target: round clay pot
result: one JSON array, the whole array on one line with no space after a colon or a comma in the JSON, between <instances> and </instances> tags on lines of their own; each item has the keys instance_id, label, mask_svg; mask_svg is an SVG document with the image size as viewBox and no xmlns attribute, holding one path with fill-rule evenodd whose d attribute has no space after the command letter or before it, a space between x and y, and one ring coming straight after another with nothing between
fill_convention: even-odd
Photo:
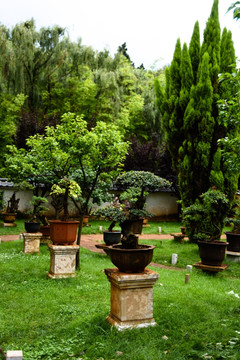
<instances>
[{"instance_id":1,"label":"round clay pot","mask_svg":"<svg viewBox=\"0 0 240 360\"><path fill-rule=\"evenodd\" d=\"M225 232L227 240L227 242L230 244L227 246L227 250L233 252L240 252L240 234L231 232Z\"/></svg>"},{"instance_id":2,"label":"round clay pot","mask_svg":"<svg viewBox=\"0 0 240 360\"><path fill-rule=\"evenodd\" d=\"M3 212L2 214L4 223L14 223L14 222L16 219L17 214L15 213L5 213Z\"/></svg>"},{"instance_id":3,"label":"round clay pot","mask_svg":"<svg viewBox=\"0 0 240 360\"><path fill-rule=\"evenodd\" d=\"M202 264L204 265L217 266L221 266L224 259L225 259L225 255L226 249L228 245L228 242L218 241L198 241L199 252Z\"/></svg>"},{"instance_id":4,"label":"round clay pot","mask_svg":"<svg viewBox=\"0 0 240 360\"><path fill-rule=\"evenodd\" d=\"M103 239L106 245L111 246L109 245L118 244L120 242L121 238L121 231L103 231Z\"/></svg>"},{"instance_id":5,"label":"round clay pot","mask_svg":"<svg viewBox=\"0 0 240 360\"><path fill-rule=\"evenodd\" d=\"M136 273L143 272L146 266L151 262L153 255L153 251L156 246L148 245L139 245L139 249L123 249L121 245L113 245L109 247L109 254L112 262L121 272L128 273Z\"/></svg>"}]
</instances>

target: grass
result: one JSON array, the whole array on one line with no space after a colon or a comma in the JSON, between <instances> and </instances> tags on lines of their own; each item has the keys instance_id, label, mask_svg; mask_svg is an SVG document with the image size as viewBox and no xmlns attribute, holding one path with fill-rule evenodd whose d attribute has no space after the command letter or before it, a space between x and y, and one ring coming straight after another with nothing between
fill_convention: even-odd
<instances>
[{"instance_id":1,"label":"grass","mask_svg":"<svg viewBox=\"0 0 240 360\"><path fill-rule=\"evenodd\" d=\"M110 285L104 273L104 268L114 267L107 256L81 249L81 268L76 278L52 280L46 278L46 274L49 269L49 252L46 246L42 244L39 255L22 254L22 242L18 241L0 244L0 286L1 290L0 305L0 345L5 351L23 349L24 360L54 359L61 360L80 359L103 360L156 360L160 359L181 360L220 359L239 359L240 339L239 321L240 317L240 286L240 264L231 264L227 270L214 276L208 275L199 270L194 269L190 276L190 282L185 284L185 270L179 271L149 267L159 273L159 279L154 288L154 317L157 323L156 327L119 332L105 321L110 309ZM195 244L179 244L170 239L161 241L151 241L156 247L153 261L169 265L171 253L178 253L179 267L183 268L187 265L199 260Z\"/></svg>"},{"instance_id":2,"label":"grass","mask_svg":"<svg viewBox=\"0 0 240 360\"><path fill-rule=\"evenodd\" d=\"M162 231L163 234L167 234L173 232L180 232L180 228L181 224L180 222L157 222L151 221L153 222L149 222L150 227L144 227L143 229L143 233L148 234L158 234L159 232L158 228L161 227ZM85 234L95 234L100 233L99 228L99 226L102 226L103 230L106 230L110 224L110 221L92 220L90 220L88 226L83 227L82 233ZM8 235L19 234L25 231L24 227L24 223L25 219L17 219L16 222L17 226L15 227L6 227L0 226L0 236L3 235ZM119 228L121 227L117 226L113 229L121 229Z\"/></svg>"}]
</instances>

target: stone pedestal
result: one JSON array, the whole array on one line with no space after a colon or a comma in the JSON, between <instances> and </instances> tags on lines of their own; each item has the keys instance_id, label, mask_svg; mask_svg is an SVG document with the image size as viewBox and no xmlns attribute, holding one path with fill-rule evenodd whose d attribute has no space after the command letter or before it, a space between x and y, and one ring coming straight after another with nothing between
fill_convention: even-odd
<instances>
[{"instance_id":1,"label":"stone pedestal","mask_svg":"<svg viewBox=\"0 0 240 360\"><path fill-rule=\"evenodd\" d=\"M227 259L227 261L234 262L240 262L240 252L238 252L226 251Z\"/></svg>"},{"instance_id":2,"label":"stone pedestal","mask_svg":"<svg viewBox=\"0 0 240 360\"><path fill-rule=\"evenodd\" d=\"M68 246L58 245L48 244L48 246L50 253L50 270L47 274L48 277L53 279L60 278L65 278L72 277L76 276L75 272L76 266L76 254L80 246L76 245L66 245Z\"/></svg>"},{"instance_id":3,"label":"stone pedestal","mask_svg":"<svg viewBox=\"0 0 240 360\"><path fill-rule=\"evenodd\" d=\"M22 234L23 238L23 253L27 253L30 254L35 253L39 253L40 237L41 239L42 234L40 233L24 233Z\"/></svg>"},{"instance_id":4,"label":"stone pedestal","mask_svg":"<svg viewBox=\"0 0 240 360\"><path fill-rule=\"evenodd\" d=\"M114 326L119 330L152 326L157 325L153 317L153 287L159 276L156 272L146 269L141 273L123 273L115 268L113 269L105 269L105 272L111 284L111 310L107 320L110 324Z\"/></svg>"}]
</instances>

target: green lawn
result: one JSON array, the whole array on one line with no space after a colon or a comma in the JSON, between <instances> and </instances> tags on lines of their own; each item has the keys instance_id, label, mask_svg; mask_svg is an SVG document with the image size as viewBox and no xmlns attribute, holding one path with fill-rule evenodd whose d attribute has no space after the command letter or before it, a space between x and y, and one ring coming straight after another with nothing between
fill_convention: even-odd
<instances>
[{"instance_id":1,"label":"green lawn","mask_svg":"<svg viewBox=\"0 0 240 360\"><path fill-rule=\"evenodd\" d=\"M104 268L114 267L107 256L81 249L81 268L76 278L51 280L46 277L49 267L49 252L46 246L42 244L39 255L22 254L22 242L18 241L0 244L0 345L5 351L23 349L24 360L48 359L53 360L101 359L148 360L169 359L173 360L228 359L238 360L240 356L240 331L239 327L240 313L240 264L231 264L229 268L222 273L212 276L194 268L190 276L190 282L185 284L185 266L199 260L196 244L177 244L173 240L149 241L156 246L153 261L169 265L172 253L177 253L179 261L177 265L184 270L180 271L149 267L159 273L159 279L154 288L154 317L158 325L152 328L118 331L105 321L110 309L110 285L104 273Z\"/></svg>"},{"instance_id":2,"label":"green lawn","mask_svg":"<svg viewBox=\"0 0 240 360\"><path fill-rule=\"evenodd\" d=\"M164 234L165 234L173 232L180 232L180 228L181 224L180 222L162 222L157 222L151 221L153 222L149 222L149 227L144 227L143 229L143 233L148 234L158 234L159 232L158 228L161 227L163 235ZM88 226L83 227L83 229L82 233L85 234L96 234L100 232L99 230L99 226L102 226L102 229L105 230L107 229L111 221L90 220ZM25 231L24 228L24 219L17 219L16 222L17 226L15 227L3 227L3 225L1 222L0 226L0 236L2 235L19 234ZM116 225L115 229L120 229L120 227Z\"/></svg>"}]
</instances>

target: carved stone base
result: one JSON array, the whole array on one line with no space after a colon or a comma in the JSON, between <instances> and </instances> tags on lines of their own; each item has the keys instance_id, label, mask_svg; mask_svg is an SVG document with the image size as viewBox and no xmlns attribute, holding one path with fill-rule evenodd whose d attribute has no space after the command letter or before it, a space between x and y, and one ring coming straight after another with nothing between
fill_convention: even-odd
<instances>
[{"instance_id":1,"label":"carved stone base","mask_svg":"<svg viewBox=\"0 0 240 360\"><path fill-rule=\"evenodd\" d=\"M48 273L47 274L48 277L53 279L60 278L76 277L75 271L76 267L76 254L80 246L76 245L66 245L68 246L58 245L48 244L48 246L50 253L50 269Z\"/></svg>"},{"instance_id":2,"label":"carved stone base","mask_svg":"<svg viewBox=\"0 0 240 360\"><path fill-rule=\"evenodd\" d=\"M35 253L39 253L40 239L42 235L41 233L24 233L22 234L23 238L23 253L27 253L30 254Z\"/></svg>"},{"instance_id":3,"label":"carved stone base","mask_svg":"<svg viewBox=\"0 0 240 360\"><path fill-rule=\"evenodd\" d=\"M153 317L153 287L159 276L156 272L146 269L141 273L122 273L116 268L114 269L105 269L105 272L111 284L111 310L107 320L110 324L114 326L119 330L152 326L157 325Z\"/></svg>"}]
</instances>

